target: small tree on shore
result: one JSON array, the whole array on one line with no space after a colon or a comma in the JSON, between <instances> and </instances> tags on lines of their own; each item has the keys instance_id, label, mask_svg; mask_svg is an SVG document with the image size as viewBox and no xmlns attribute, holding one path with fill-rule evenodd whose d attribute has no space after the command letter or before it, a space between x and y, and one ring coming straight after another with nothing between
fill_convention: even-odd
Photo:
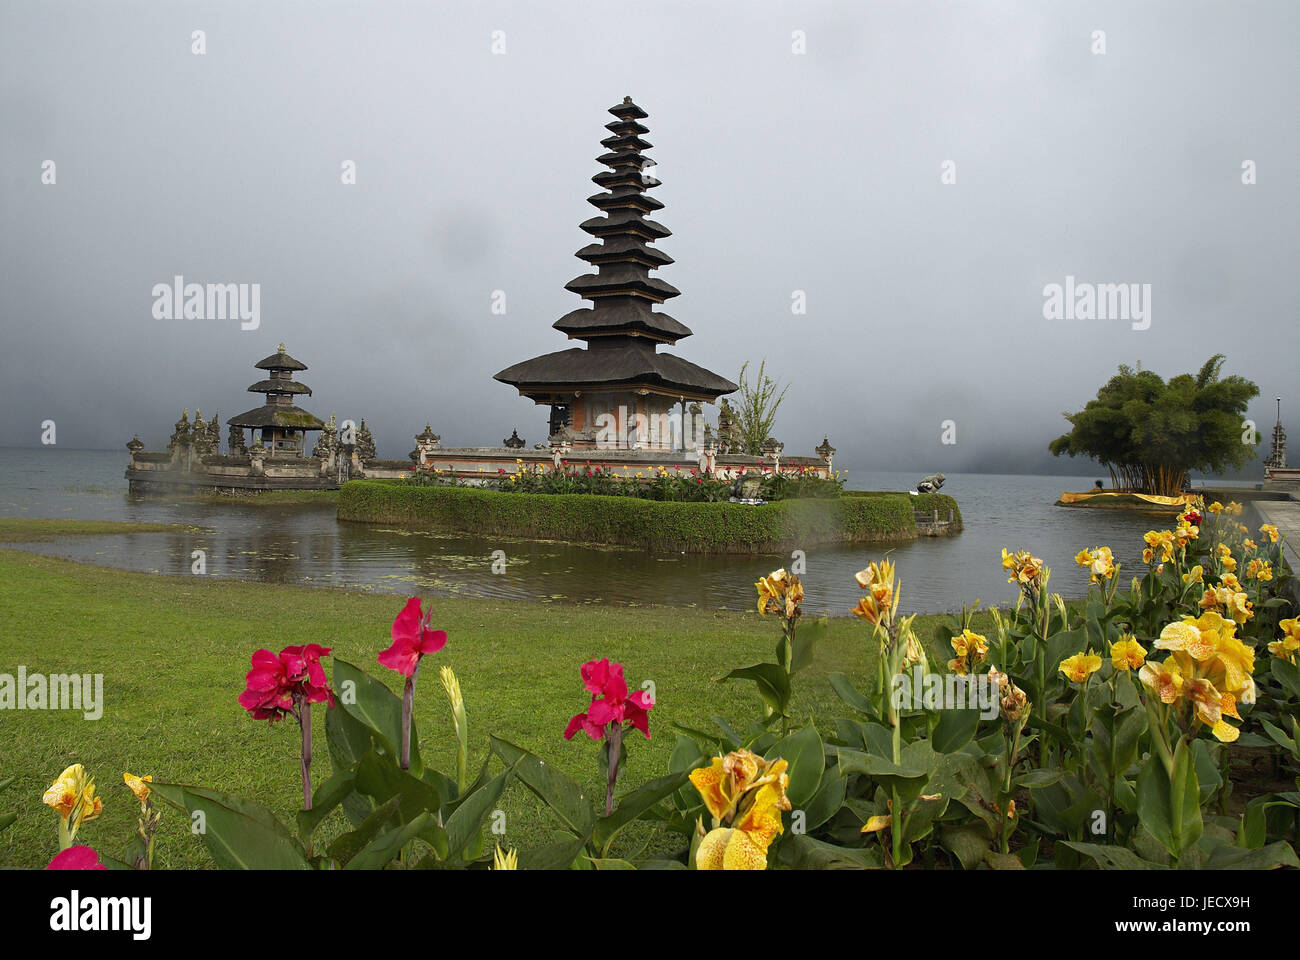
<instances>
[{"instance_id":1,"label":"small tree on shore","mask_svg":"<svg viewBox=\"0 0 1300 960\"><path fill-rule=\"evenodd\" d=\"M740 439L743 453L755 456L761 455L763 442L772 434L777 410L788 389L788 385L782 386L766 374L764 359L760 364L756 380L751 384L746 377L749 362L743 363L738 380L739 388L738 392L739 402L735 409L737 420L736 426Z\"/></svg>"},{"instance_id":2,"label":"small tree on shore","mask_svg":"<svg viewBox=\"0 0 1300 960\"><path fill-rule=\"evenodd\" d=\"M1215 474L1229 468L1240 468L1253 457L1258 437L1247 439L1243 419L1249 401L1259 393L1258 385L1239 376L1219 377L1225 357L1217 353L1195 374L1182 374L1165 382L1158 374L1121 365L1118 372L1080 412L1064 414L1073 429L1050 443L1053 455L1088 456L1109 469L1113 487L1174 497L1182 490L1192 469Z\"/></svg>"}]
</instances>

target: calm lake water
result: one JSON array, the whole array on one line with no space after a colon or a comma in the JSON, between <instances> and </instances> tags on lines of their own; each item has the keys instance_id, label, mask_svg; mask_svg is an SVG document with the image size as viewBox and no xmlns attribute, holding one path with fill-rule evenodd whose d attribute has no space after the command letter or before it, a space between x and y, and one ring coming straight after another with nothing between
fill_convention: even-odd
<instances>
[{"instance_id":1,"label":"calm lake water","mask_svg":"<svg viewBox=\"0 0 1300 960\"><path fill-rule=\"evenodd\" d=\"M431 534L337 522L332 505L273 506L128 498L124 472L127 458L124 452L50 450L0 449L0 516L16 516L187 523L210 531L192 535L162 533L70 538L53 543L18 544L20 549L117 568L176 574L190 573L192 550L206 550L208 575L282 583L353 588L408 595L455 595L540 601L742 609L753 606L755 578L789 562L789 557L650 555L640 550ZM808 551L806 581L808 613L845 614L861 595L851 575L889 550L898 565L905 611L951 611L980 597L986 605L1014 603L1015 589L1006 582L999 563L1001 547L1031 549L1053 568L1052 589L1070 598L1086 593L1086 576L1071 560L1080 548L1109 544L1119 561L1137 571L1143 535L1155 522L1140 514L1054 507L1060 491L1090 489L1095 477L951 474L944 488L962 505L965 532L954 538L923 538L904 544ZM850 470L851 488L876 490L913 488L920 475L870 471L836 463ZM499 549L507 553L506 573L492 574L491 553Z\"/></svg>"}]
</instances>

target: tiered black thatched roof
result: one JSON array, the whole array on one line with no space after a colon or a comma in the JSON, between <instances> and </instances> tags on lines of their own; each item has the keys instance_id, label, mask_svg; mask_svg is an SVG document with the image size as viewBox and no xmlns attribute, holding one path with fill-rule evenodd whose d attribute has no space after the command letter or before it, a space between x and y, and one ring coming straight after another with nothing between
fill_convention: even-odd
<instances>
[{"instance_id":1,"label":"tiered black thatched roof","mask_svg":"<svg viewBox=\"0 0 1300 960\"><path fill-rule=\"evenodd\" d=\"M282 429L304 431L324 429L325 424L320 419L294 405L291 398L296 395L312 395L308 385L292 380L293 372L308 369L306 365L288 355L282 342L278 352L256 363L255 368L270 371L271 377L252 384L247 391L266 394L265 405L227 419L227 425L248 428L278 427Z\"/></svg>"},{"instance_id":2,"label":"tiered black thatched roof","mask_svg":"<svg viewBox=\"0 0 1300 960\"><path fill-rule=\"evenodd\" d=\"M650 244L672 234L666 227L645 217L664 206L644 192L660 183L644 171L652 163L642 152L653 145L641 138L649 129L637 121L648 115L628 98L608 111L617 118L605 126L613 134L600 142L607 151L597 160L611 169L591 178L606 190L587 199L606 215L584 221L579 227L600 241L581 248L575 255L596 267L597 273L580 275L565 286L593 304L591 308L572 311L556 321L553 327L589 345L532 358L502 370L494 377L541 403L563 402L562 393L605 386L643 388L656 393L711 401L738 388L733 382L676 356L656 352L658 343L672 345L691 334L689 327L653 308L681 293L670 284L650 275L650 271L672 263L672 258Z\"/></svg>"}]
</instances>

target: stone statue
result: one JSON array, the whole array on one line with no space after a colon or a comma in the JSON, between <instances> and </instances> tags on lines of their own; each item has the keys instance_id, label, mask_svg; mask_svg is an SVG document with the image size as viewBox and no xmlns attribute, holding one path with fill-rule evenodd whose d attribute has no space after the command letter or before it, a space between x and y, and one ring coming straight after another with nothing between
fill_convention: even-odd
<instances>
[{"instance_id":1,"label":"stone statue","mask_svg":"<svg viewBox=\"0 0 1300 960\"><path fill-rule=\"evenodd\" d=\"M191 447L196 457L201 458L213 452L215 448L211 442L211 434L207 423L202 416L201 409L197 408L191 431Z\"/></svg>"},{"instance_id":2,"label":"stone statue","mask_svg":"<svg viewBox=\"0 0 1300 960\"><path fill-rule=\"evenodd\" d=\"M942 473L925 476L917 485L917 491L920 493L933 493L938 491L943 485L946 479Z\"/></svg>"},{"instance_id":3,"label":"stone statue","mask_svg":"<svg viewBox=\"0 0 1300 960\"><path fill-rule=\"evenodd\" d=\"M214 414L212 419L208 425L208 439L212 453L219 452L220 444L220 429L219 412Z\"/></svg>"},{"instance_id":4,"label":"stone statue","mask_svg":"<svg viewBox=\"0 0 1300 960\"><path fill-rule=\"evenodd\" d=\"M227 442L231 455L247 455L248 451L245 437L244 428L231 424L229 427L228 438Z\"/></svg>"},{"instance_id":5,"label":"stone statue","mask_svg":"<svg viewBox=\"0 0 1300 960\"><path fill-rule=\"evenodd\" d=\"M374 460L378 457L373 437L363 417L357 429L355 448L357 458L362 463Z\"/></svg>"},{"instance_id":6,"label":"stone statue","mask_svg":"<svg viewBox=\"0 0 1300 960\"><path fill-rule=\"evenodd\" d=\"M174 426L174 431L169 440L168 446L172 451L188 449L190 444L191 428L188 417L187 408Z\"/></svg>"},{"instance_id":7,"label":"stone statue","mask_svg":"<svg viewBox=\"0 0 1300 960\"><path fill-rule=\"evenodd\" d=\"M328 460L338 447L338 431L336 415L332 412L328 421L322 430L311 452L311 457Z\"/></svg>"},{"instance_id":8,"label":"stone statue","mask_svg":"<svg viewBox=\"0 0 1300 960\"><path fill-rule=\"evenodd\" d=\"M724 397L719 401L718 430L717 440L719 453L724 454L742 452L739 432L736 425L734 412L728 399Z\"/></svg>"}]
</instances>

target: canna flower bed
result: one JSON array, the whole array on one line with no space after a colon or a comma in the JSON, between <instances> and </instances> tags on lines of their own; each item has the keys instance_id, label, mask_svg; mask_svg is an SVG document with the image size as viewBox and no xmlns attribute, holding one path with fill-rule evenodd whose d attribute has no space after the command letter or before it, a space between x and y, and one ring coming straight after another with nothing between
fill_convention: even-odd
<instances>
[{"instance_id":1,"label":"canna flower bed","mask_svg":"<svg viewBox=\"0 0 1300 960\"><path fill-rule=\"evenodd\" d=\"M1008 610L990 610L992 630L976 631L976 608L964 609L932 637L921 637L905 607L901 573L889 558L873 561L855 576L862 595L851 611L875 668L869 675L830 675L844 709L839 715L796 717L794 693L828 629L827 620L805 618L802 576L778 569L755 582L756 614L775 628L774 657L724 674L717 682L753 685L753 715L720 719L714 732L657 720L654 684L634 685L611 655L576 665L572 720L549 733L554 750L575 751L599 771L603 795L593 795L538 754L494 736L487 756L468 756L474 690L463 691L452 666L460 639L432 626L436 611L413 597L395 614L386 649L377 637L370 670L392 670L403 685L400 697L374 675L315 643L253 652L238 706L272 738L297 721L302 805L293 823L285 823L255 798L123 772L122 795L104 797L80 762L54 777L42 799L56 817L49 853L49 869L150 869L158 823L170 816L202 826L190 832L221 868L761 869L953 867L968 869L1097 868L1295 868L1300 796L1300 618L1278 591L1289 577L1276 529L1247 530L1234 504L1187 509L1173 529L1149 531L1143 567L1125 572L1105 545L1082 550L1074 560L1090 588L1084 603L1070 606L1049 589L1052 573L1029 549L1004 550L1001 563L1017 600ZM496 823L505 791L527 791L554 822L550 843L520 849ZM456 769L444 774L423 761L412 706L424 696L445 697L451 721L430 735L455 744ZM1295 788L1242 796L1232 762L1243 750L1266 756L1296 779ZM137 829L130 838L98 835L105 803L138 804ZM629 763L637 744L666 735L674 743L667 770L643 772ZM325 712L327 757L313 757L311 706ZM315 838L328 817L344 819L348 828L326 843ZM438 681L420 677L424 657L438 661Z\"/></svg>"}]
</instances>

